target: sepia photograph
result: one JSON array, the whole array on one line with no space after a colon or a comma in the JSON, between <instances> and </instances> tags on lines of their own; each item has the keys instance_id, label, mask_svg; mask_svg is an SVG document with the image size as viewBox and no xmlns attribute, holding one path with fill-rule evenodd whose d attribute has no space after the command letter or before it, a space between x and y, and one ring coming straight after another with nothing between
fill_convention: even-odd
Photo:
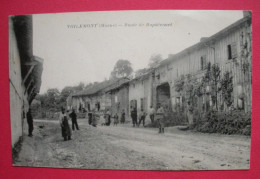
<instances>
[{"instance_id":1,"label":"sepia photograph","mask_svg":"<svg viewBox=\"0 0 260 179\"><path fill-rule=\"evenodd\" d=\"M232 10L140 10L138 11L109 11L75 12L48 14L19 15L9 16L9 80L12 157L13 166L87 169L124 170L246 170L250 169L251 124L252 108L252 11Z\"/></svg>"}]
</instances>

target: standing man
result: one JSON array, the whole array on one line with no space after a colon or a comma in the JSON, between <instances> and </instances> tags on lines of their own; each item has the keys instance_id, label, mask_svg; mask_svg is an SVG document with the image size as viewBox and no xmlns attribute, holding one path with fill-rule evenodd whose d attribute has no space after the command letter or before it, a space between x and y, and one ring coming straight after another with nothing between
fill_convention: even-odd
<instances>
[{"instance_id":1,"label":"standing man","mask_svg":"<svg viewBox=\"0 0 260 179\"><path fill-rule=\"evenodd\" d=\"M157 118L159 125L159 133L164 133L165 118L164 114L165 112L162 106L159 104L159 107L157 111Z\"/></svg>"},{"instance_id":2,"label":"standing man","mask_svg":"<svg viewBox=\"0 0 260 179\"><path fill-rule=\"evenodd\" d=\"M31 110L30 107L26 115L27 119L28 127L28 136L30 137L34 136L32 134L34 128L33 125L33 119L31 114Z\"/></svg>"},{"instance_id":3,"label":"standing man","mask_svg":"<svg viewBox=\"0 0 260 179\"><path fill-rule=\"evenodd\" d=\"M64 137L64 141L71 140L71 130L69 126L68 120L69 118L66 112L65 111L65 110L62 106L62 109L60 110L62 110L59 117L59 121L61 126L62 134L63 139Z\"/></svg>"},{"instance_id":4,"label":"standing man","mask_svg":"<svg viewBox=\"0 0 260 179\"><path fill-rule=\"evenodd\" d=\"M140 125L143 120L143 128L145 125L145 120L146 114L142 109L141 111L139 121L138 127L139 125L140 127Z\"/></svg>"},{"instance_id":5,"label":"standing man","mask_svg":"<svg viewBox=\"0 0 260 179\"><path fill-rule=\"evenodd\" d=\"M78 124L77 121L77 116L74 109L73 109L69 116L71 117L72 121L72 129L74 132L74 126L76 126L76 129L79 130Z\"/></svg>"},{"instance_id":6,"label":"standing man","mask_svg":"<svg viewBox=\"0 0 260 179\"><path fill-rule=\"evenodd\" d=\"M154 121L154 116L156 112L154 108L152 107L154 106L150 106L149 117L150 115L151 122L153 125Z\"/></svg>"},{"instance_id":7,"label":"standing man","mask_svg":"<svg viewBox=\"0 0 260 179\"><path fill-rule=\"evenodd\" d=\"M137 126L137 111L135 107L131 112L131 116L133 123L133 127Z\"/></svg>"}]
</instances>

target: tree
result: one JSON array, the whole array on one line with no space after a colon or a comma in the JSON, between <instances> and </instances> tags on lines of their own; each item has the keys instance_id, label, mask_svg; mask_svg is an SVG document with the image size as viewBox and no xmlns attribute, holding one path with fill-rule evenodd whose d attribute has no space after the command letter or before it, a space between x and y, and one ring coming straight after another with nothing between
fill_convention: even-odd
<instances>
[{"instance_id":1,"label":"tree","mask_svg":"<svg viewBox=\"0 0 260 179\"><path fill-rule=\"evenodd\" d=\"M150 58L148 64L149 67L152 68L156 67L159 63L163 60L161 54L153 54Z\"/></svg>"},{"instance_id":2,"label":"tree","mask_svg":"<svg viewBox=\"0 0 260 179\"><path fill-rule=\"evenodd\" d=\"M69 95L73 92L74 92L74 87L68 86L66 87L65 87L61 90L59 104L60 107L65 106L66 106L66 102L68 101L66 101Z\"/></svg>"},{"instance_id":3,"label":"tree","mask_svg":"<svg viewBox=\"0 0 260 179\"><path fill-rule=\"evenodd\" d=\"M60 98L60 93L58 89L56 88L51 88L53 89L49 89L47 90L47 94L46 98L47 96L45 103L46 101L46 106L50 107L48 108L54 111L57 111L60 106L58 106Z\"/></svg>"},{"instance_id":4,"label":"tree","mask_svg":"<svg viewBox=\"0 0 260 179\"><path fill-rule=\"evenodd\" d=\"M133 70L132 68L132 64L127 60L126 60L121 59L117 61L112 72L111 73L110 78L113 79L117 78L126 77L132 74Z\"/></svg>"}]
</instances>

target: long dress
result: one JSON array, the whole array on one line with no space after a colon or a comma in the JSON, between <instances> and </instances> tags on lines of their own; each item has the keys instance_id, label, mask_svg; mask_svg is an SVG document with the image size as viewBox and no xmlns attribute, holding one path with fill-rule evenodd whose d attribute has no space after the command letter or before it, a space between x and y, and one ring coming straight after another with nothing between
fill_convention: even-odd
<instances>
[{"instance_id":1,"label":"long dress","mask_svg":"<svg viewBox=\"0 0 260 179\"><path fill-rule=\"evenodd\" d=\"M68 117L66 113L62 114L62 112L60 116L61 127L62 133L62 137L66 138L70 136L71 136L71 131L68 120Z\"/></svg>"},{"instance_id":2,"label":"long dress","mask_svg":"<svg viewBox=\"0 0 260 179\"><path fill-rule=\"evenodd\" d=\"M125 112L122 112L121 117L121 123L125 123Z\"/></svg>"}]
</instances>

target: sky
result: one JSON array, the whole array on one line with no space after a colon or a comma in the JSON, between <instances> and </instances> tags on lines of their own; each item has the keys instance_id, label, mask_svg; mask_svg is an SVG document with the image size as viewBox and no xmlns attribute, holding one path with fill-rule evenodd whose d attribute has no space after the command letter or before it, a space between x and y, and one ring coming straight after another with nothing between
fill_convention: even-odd
<instances>
[{"instance_id":1,"label":"sky","mask_svg":"<svg viewBox=\"0 0 260 179\"><path fill-rule=\"evenodd\" d=\"M65 13L49 14L41 14L33 15L33 54L44 59L41 90L40 94L44 93L50 88L57 88L60 90L66 86L78 85L81 82L86 83L98 81L99 82L109 78L110 74L113 69L116 62L120 59L125 59L130 61L134 71L148 66L148 62L151 56L155 54L161 54L164 60L170 54L174 54L194 44L199 42L201 37L208 37L214 34L243 17L243 11L191 11L162 10L158 11L112 11ZM161 26L152 26L149 24L158 24Z\"/></svg>"}]
</instances>

